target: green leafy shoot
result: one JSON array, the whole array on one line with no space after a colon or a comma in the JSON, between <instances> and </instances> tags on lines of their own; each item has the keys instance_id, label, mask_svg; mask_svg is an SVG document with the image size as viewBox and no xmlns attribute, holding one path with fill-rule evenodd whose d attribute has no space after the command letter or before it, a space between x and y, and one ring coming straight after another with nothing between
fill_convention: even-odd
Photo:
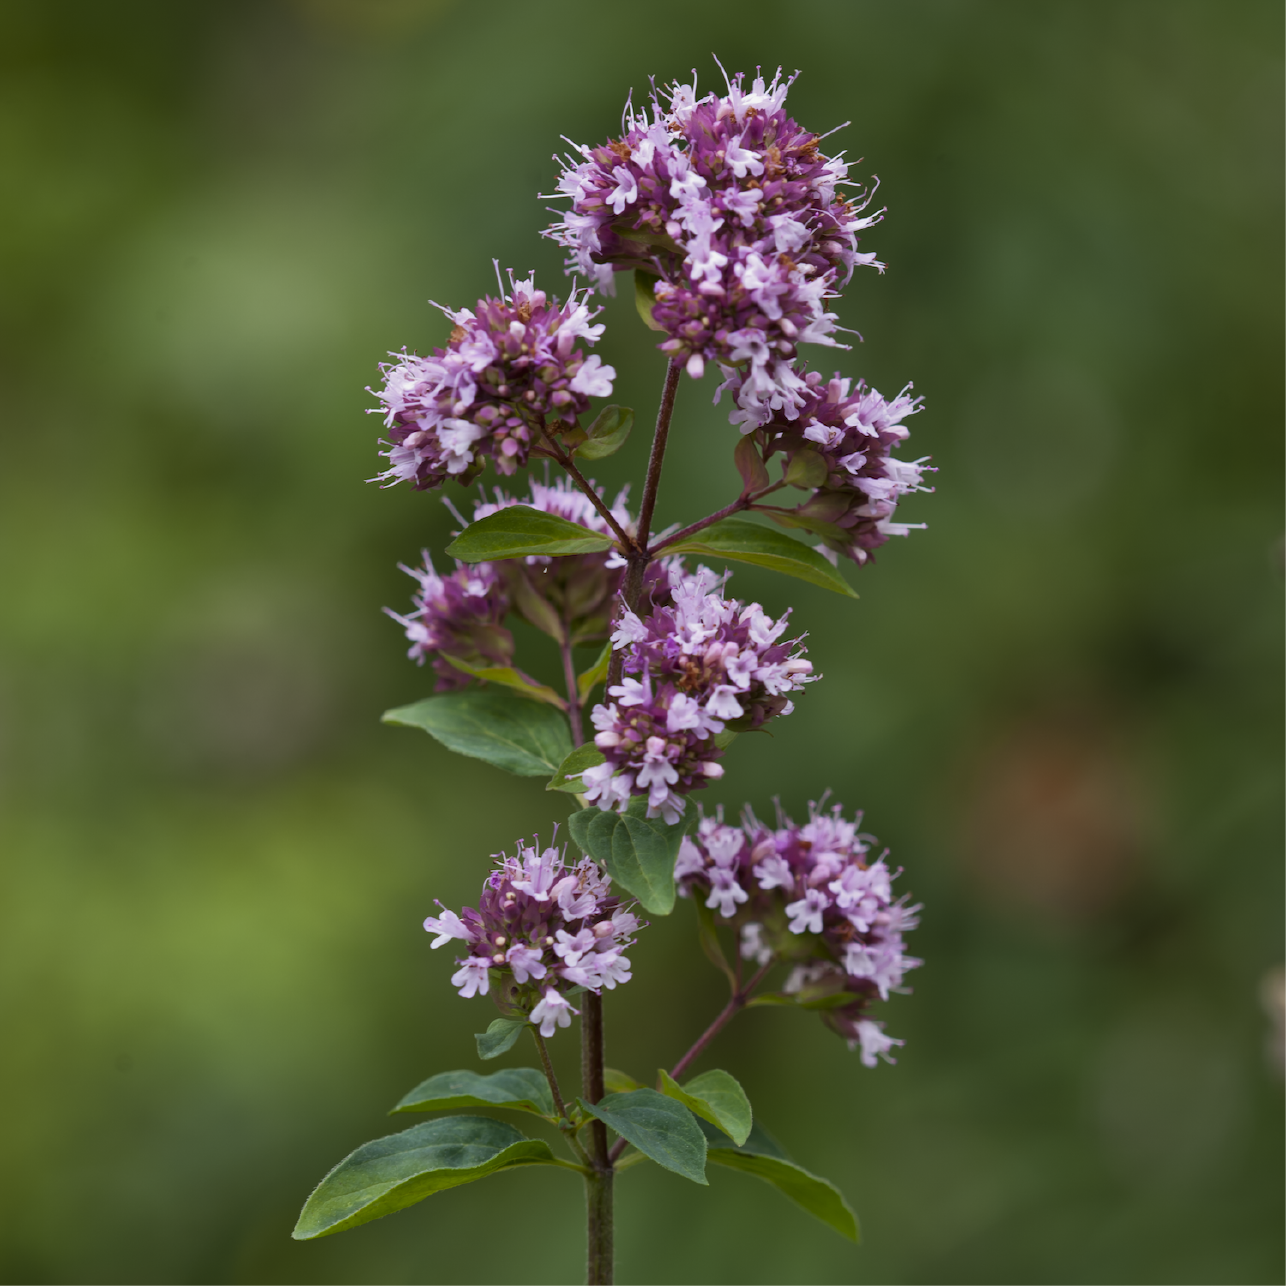
<instances>
[{"instance_id":1,"label":"green leafy shoot","mask_svg":"<svg viewBox=\"0 0 1286 1286\"><path fill-rule=\"evenodd\" d=\"M636 1090L607 1094L596 1105L580 1104L587 1113L601 1120L638 1150L663 1167L704 1186L708 1182L705 1175L706 1140L691 1112L681 1104L652 1089L641 1088Z\"/></svg>"},{"instance_id":2,"label":"green leafy shoot","mask_svg":"<svg viewBox=\"0 0 1286 1286\"><path fill-rule=\"evenodd\" d=\"M667 1072L659 1070L660 1091L683 1104L697 1116L722 1130L739 1146L746 1144L753 1125L753 1116L750 1103L741 1086L732 1075L722 1070L709 1070L681 1085L671 1078Z\"/></svg>"},{"instance_id":3,"label":"green leafy shoot","mask_svg":"<svg viewBox=\"0 0 1286 1286\"><path fill-rule=\"evenodd\" d=\"M455 753L483 760L516 775L548 778L573 749L566 721L554 708L500 688L489 687L442 694L384 713L383 722L422 729Z\"/></svg>"},{"instance_id":4,"label":"green leafy shoot","mask_svg":"<svg viewBox=\"0 0 1286 1286\"><path fill-rule=\"evenodd\" d=\"M552 514L523 505L505 507L471 524L447 546L446 553L465 562L495 561L532 555L557 556L602 552L611 548L614 542L611 537L595 533L582 526Z\"/></svg>"},{"instance_id":5,"label":"green leafy shoot","mask_svg":"<svg viewBox=\"0 0 1286 1286\"><path fill-rule=\"evenodd\" d=\"M403 1132L363 1144L331 1170L308 1198L292 1235L296 1240L307 1240L343 1231L408 1207L439 1191L474 1181L501 1170L521 1165L546 1164L581 1169L556 1158L545 1141L527 1138L507 1122L481 1117L456 1115L423 1122Z\"/></svg>"},{"instance_id":6,"label":"green leafy shoot","mask_svg":"<svg viewBox=\"0 0 1286 1286\"><path fill-rule=\"evenodd\" d=\"M580 794L585 788L580 777L584 770L605 761L605 756L591 741L573 749L560 765L546 786L547 790Z\"/></svg>"},{"instance_id":7,"label":"green leafy shoot","mask_svg":"<svg viewBox=\"0 0 1286 1286\"><path fill-rule=\"evenodd\" d=\"M485 1033L475 1034L479 1058L485 1061L496 1058L508 1051L516 1042L520 1034L527 1025L526 1018L500 1018L493 1019Z\"/></svg>"},{"instance_id":8,"label":"green leafy shoot","mask_svg":"<svg viewBox=\"0 0 1286 1286\"><path fill-rule=\"evenodd\" d=\"M634 423L634 411L630 408L610 404L603 409L586 431L586 440L575 448L574 455L592 461L611 456L624 445L630 434Z\"/></svg>"},{"instance_id":9,"label":"green leafy shoot","mask_svg":"<svg viewBox=\"0 0 1286 1286\"><path fill-rule=\"evenodd\" d=\"M728 518L664 549L665 554L683 554L726 559L766 567L851 598L858 597L835 567L813 548L782 533L745 519Z\"/></svg>"},{"instance_id":10,"label":"green leafy shoot","mask_svg":"<svg viewBox=\"0 0 1286 1286\"><path fill-rule=\"evenodd\" d=\"M443 1072L428 1078L400 1100L391 1112L417 1112L474 1107L507 1108L532 1112L549 1119L557 1119L550 1089L543 1073L533 1068L509 1068L486 1075L467 1070Z\"/></svg>"}]
</instances>

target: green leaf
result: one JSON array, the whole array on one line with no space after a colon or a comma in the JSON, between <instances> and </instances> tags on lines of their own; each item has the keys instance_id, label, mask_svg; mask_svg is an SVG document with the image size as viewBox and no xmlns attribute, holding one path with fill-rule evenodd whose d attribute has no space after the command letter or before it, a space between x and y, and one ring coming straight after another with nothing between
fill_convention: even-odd
<instances>
[{"instance_id":1,"label":"green leaf","mask_svg":"<svg viewBox=\"0 0 1286 1286\"><path fill-rule=\"evenodd\" d=\"M581 1103L585 1111L603 1121L619 1135L658 1164L699 1184L706 1185L705 1168L706 1140L690 1111L679 1103L652 1089L642 1088L632 1091L608 1094L595 1105Z\"/></svg>"},{"instance_id":2,"label":"green leaf","mask_svg":"<svg viewBox=\"0 0 1286 1286\"><path fill-rule=\"evenodd\" d=\"M534 1068L510 1068L484 1076L469 1070L443 1072L427 1079L403 1097L391 1111L396 1112L430 1111L466 1107L495 1107L529 1111L547 1117L555 1117L555 1108L548 1084L543 1074Z\"/></svg>"},{"instance_id":3,"label":"green leaf","mask_svg":"<svg viewBox=\"0 0 1286 1286\"><path fill-rule=\"evenodd\" d=\"M803 489L812 489L822 486L827 479L829 470L823 456L810 448L800 448L794 454L784 476L786 482L790 485Z\"/></svg>"},{"instance_id":4,"label":"green leaf","mask_svg":"<svg viewBox=\"0 0 1286 1286\"><path fill-rule=\"evenodd\" d=\"M745 1144L752 1128L753 1120L751 1105L740 1084L726 1071L712 1070L695 1077L682 1086L671 1078L667 1072L659 1070L660 1088L663 1093L688 1107L694 1114L719 1128L739 1146Z\"/></svg>"},{"instance_id":5,"label":"green leaf","mask_svg":"<svg viewBox=\"0 0 1286 1286\"><path fill-rule=\"evenodd\" d=\"M547 790L561 791L580 794L585 788L580 775L585 769L604 762L606 758L591 741L572 750L555 772L546 787Z\"/></svg>"},{"instance_id":6,"label":"green leaf","mask_svg":"<svg viewBox=\"0 0 1286 1286\"><path fill-rule=\"evenodd\" d=\"M728 559L767 567L852 598L858 597L833 565L811 547L779 532L744 519L727 518L663 550L667 554L687 554Z\"/></svg>"},{"instance_id":7,"label":"green leaf","mask_svg":"<svg viewBox=\"0 0 1286 1286\"><path fill-rule=\"evenodd\" d=\"M496 687L441 694L383 714L383 722L423 729L453 752L483 760L518 776L549 777L572 750L566 719L551 707Z\"/></svg>"},{"instance_id":8,"label":"green leaf","mask_svg":"<svg viewBox=\"0 0 1286 1286\"><path fill-rule=\"evenodd\" d=\"M654 320L652 310L656 302L654 290L658 278L654 275L636 269L634 273L636 310L647 327L655 331L663 331L664 327Z\"/></svg>"},{"instance_id":9,"label":"green leaf","mask_svg":"<svg viewBox=\"0 0 1286 1286\"><path fill-rule=\"evenodd\" d=\"M580 848L607 870L611 878L639 900L646 910L654 914L667 915L672 911L675 900L674 867L686 825L683 821L669 827L662 818L648 819L642 815L646 809L646 798L632 799L626 815L587 808L571 815L568 824L573 838Z\"/></svg>"},{"instance_id":10,"label":"green leaf","mask_svg":"<svg viewBox=\"0 0 1286 1286\"><path fill-rule=\"evenodd\" d=\"M839 1190L828 1181L812 1174L787 1158L783 1150L758 1124L754 1125L745 1145L733 1146L731 1141L704 1120L698 1119L697 1123L708 1140L708 1161L754 1175L773 1185L791 1200L851 1241L859 1242L860 1234L857 1217Z\"/></svg>"},{"instance_id":11,"label":"green leaf","mask_svg":"<svg viewBox=\"0 0 1286 1286\"><path fill-rule=\"evenodd\" d=\"M476 678L516 690L530 699L543 702L565 711L568 703L550 687L538 683L513 667L479 666L442 652L443 658L455 668Z\"/></svg>"},{"instance_id":12,"label":"green leaf","mask_svg":"<svg viewBox=\"0 0 1286 1286\"><path fill-rule=\"evenodd\" d=\"M421 1123L406 1131L364 1144L333 1168L308 1198L292 1235L297 1240L311 1239L343 1231L405 1208L437 1192L475 1180L519 1164L558 1164L545 1141L528 1139L506 1122L487 1118L455 1115Z\"/></svg>"},{"instance_id":13,"label":"green leaf","mask_svg":"<svg viewBox=\"0 0 1286 1286\"><path fill-rule=\"evenodd\" d=\"M606 551L612 547L613 540L560 517L528 506L507 506L468 526L446 549L447 554L466 562L494 561L532 555L559 556Z\"/></svg>"},{"instance_id":14,"label":"green leaf","mask_svg":"<svg viewBox=\"0 0 1286 1286\"><path fill-rule=\"evenodd\" d=\"M625 1092L635 1090L644 1087L640 1083L626 1073L616 1068L604 1067L604 1083L607 1090L613 1092Z\"/></svg>"},{"instance_id":15,"label":"green leaf","mask_svg":"<svg viewBox=\"0 0 1286 1286\"><path fill-rule=\"evenodd\" d=\"M605 681L610 663L612 649L610 641L605 643L599 656L592 667L580 674L577 678L577 691L580 699L583 704L590 692L599 684Z\"/></svg>"},{"instance_id":16,"label":"green leaf","mask_svg":"<svg viewBox=\"0 0 1286 1286\"><path fill-rule=\"evenodd\" d=\"M576 447L574 455L587 460L597 460L612 455L623 446L630 434L634 421L634 411L630 408L610 405L604 408L589 427L586 441Z\"/></svg>"},{"instance_id":17,"label":"green leaf","mask_svg":"<svg viewBox=\"0 0 1286 1286\"><path fill-rule=\"evenodd\" d=\"M506 1052L512 1047L527 1024L527 1020L522 1018L501 1018L493 1019L486 1032L475 1034L479 1058L485 1061L495 1058Z\"/></svg>"}]
</instances>

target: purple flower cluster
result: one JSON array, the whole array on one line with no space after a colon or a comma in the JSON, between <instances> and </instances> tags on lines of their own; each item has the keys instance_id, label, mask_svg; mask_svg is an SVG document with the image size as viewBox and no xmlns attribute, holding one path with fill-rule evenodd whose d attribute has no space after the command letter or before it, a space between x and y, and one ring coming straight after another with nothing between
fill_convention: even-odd
<instances>
[{"instance_id":1,"label":"purple flower cluster","mask_svg":"<svg viewBox=\"0 0 1286 1286\"><path fill-rule=\"evenodd\" d=\"M540 851L538 840L532 847L518 843L517 856L497 855L498 864L484 885L479 907L463 908L459 916L440 906L443 914L426 918L423 928L438 935L431 944L434 949L453 939L465 943L469 951L451 980L463 998L488 994L495 983L497 1003L508 1016L526 1016L547 1038L559 1027L568 1027L575 1010L567 995L582 989L598 993L630 980L630 961L624 956L641 924L631 909L610 893L610 882L588 857L573 867L566 866L562 850L552 846Z\"/></svg>"},{"instance_id":2,"label":"purple flower cluster","mask_svg":"<svg viewBox=\"0 0 1286 1286\"><path fill-rule=\"evenodd\" d=\"M399 567L418 582L419 590L413 597L414 610L404 616L386 607L384 611L402 625L411 644L407 655L421 666L428 660L439 677L434 688L440 692L460 688L473 681L467 672L451 664L449 656L475 666L510 666L515 645L512 634L501 625L510 603L495 565L489 563L467 564L456 562L456 570L444 576L436 572L428 551L423 551L423 568Z\"/></svg>"},{"instance_id":3,"label":"purple flower cluster","mask_svg":"<svg viewBox=\"0 0 1286 1286\"><path fill-rule=\"evenodd\" d=\"M891 885L898 872L889 871L883 855L870 861L871 837L858 833L861 817L846 822L839 804L827 812L810 803L810 820L801 827L782 814L776 831L757 820L747 808L740 828L723 824L722 813L701 819L695 839L684 838L675 870L681 893L704 897L704 904L740 930L742 956L763 966L782 961L794 964L782 991L820 1010L826 1023L861 1051L862 1063L873 1068L879 1055L892 1062L889 1049L904 1042L885 1036L882 1025L863 1016L868 1004L901 988L905 972L923 962L906 956L903 933L917 926L919 906L907 906L905 897L894 900Z\"/></svg>"},{"instance_id":4,"label":"purple flower cluster","mask_svg":"<svg viewBox=\"0 0 1286 1286\"><path fill-rule=\"evenodd\" d=\"M479 300L476 310L453 311L437 304L454 324L448 345L427 356L390 354L399 360L383 366L384 387L376 394L384 404L389 466L378 478L388 485L409 479L417 489L432 489L451 479L468 483L491 457L499 473L510 475L526 461L543 432L573 427L592 397L610 396L616 372L596 355L588 355L576 341L596 342L605 327L589 324L595 315L575 290L564 305L534 287L533 277L515 281L510 273L511 293Z\"/></svg>"},{"instance_id":5,"label":"purple flower cluster","mask_svg":"<svg viewBox=\"0 0 1286 1286\"><path fill-rule=\"evenodd\" d=\"M670 603L654 606L645 619L624 609L612 638L613 647L624 651L621 683L607 690L612 703L594 706L595 743L606 760L582 773L586 799L603 810L626 811L632 796L647 796L649 817L662 816L669 825L678 821L686 806L684 795L723 775L717 736L727 729L738 731L759 728L768 718L794 710L788 695L810 681L812 664L804 659L800 638L779 643L790 613L774 621L756 602L748 605L723 597L721 579L704 566L689 576L676 559L669 568Z\"/></svg>"},{"instance_id":6,"label":"purple flower cluster","mask_svg":"<svg viewBox=\"0 0 1286 1286\"><path fill-rule=\"evenodd\" d=\"M781 451L791 463L801 453L817 458L825 478L795 514L823 537L823 551L833 558L840 553L860 564L892 535L905 535L913 528L925 525L892 522L899 498L911 492L932 490L924 485L928 457L909 462L896 459L891 454L910 434L903 421L921 409L922 398L910 396L910 384L890 401L860 380L855 384L837 374L827 382L817 371L803 375L800 398L791 417L779 409L759 434L767 458ZM739 385L743 375L733 371L725 387L731 387L738 404L729 417L747 432L755 430L741 409Z\"/></svg>"},{"instance_id":7,"label":"purple flower cluster","mask_svg":"<svg viewBox=\"0 0 1286 1286\"><path fill-rule=\"evenodd\" d=\"M791 365L801 342L836 346L837 317L826 308L858 264L884 269L872 253L859 253L857 233L878 221L882 213L865 214L872 195L861 189L848 199L836 191L849 183L847 162L819 151L820 137L801 128L783 109L789 88L779 72L767 86L760 75L746 92L741 73L729 80L727 94L696 97L696 85L676 84L652 100L652 118L627 106L622 137L599 147L571 144L577 156L564 159L557 195L571 198L571 210L546 233L572 252L567 264L609 290L613 270L636 269L655 277L652 320L667 336L660 349L686 363L689 374L700 379L707 361L744 369L738 392L745 412L759 424L790 403L801 380Z\"/></svg>"}]
</instances>

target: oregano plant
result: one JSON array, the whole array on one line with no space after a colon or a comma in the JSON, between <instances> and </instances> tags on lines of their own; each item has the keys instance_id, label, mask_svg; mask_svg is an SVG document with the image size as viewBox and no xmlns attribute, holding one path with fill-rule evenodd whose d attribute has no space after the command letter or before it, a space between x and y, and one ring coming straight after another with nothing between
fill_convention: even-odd
<instances>
[{"instance_id":1,"label":"oregano plant","mask_svg":"<svg viewBox=\"0 0 1286 1286\"><path fill-rule=\"evenodd\" d=\"M734 768L733 740L788 716L818 680L793 619L730 596L727 579L702 560L752 564L855 598L841 565L861 566L906 525L894 517L900 496L924 488L925 462L895 458L921 402L906 389L890 400L862 382L809 369L801 345L846 349L832 304L858 267L884 268L857 237L882 217L843 161L785 111L789 81L771 80L727 77L726 93L699 95L695 81L654 92L646 110L627 104L621 135L598 147L573 145L556 184L571 208L548 231L580 281L562 301L512 273L472 309L442 309L451 325L446 343L425 357L403 352L382 368L383 482L426 490L474 484L489 467L509 482L451 507L460 527L439 565L428 552L407 571L417 586L402 624L414 660L435 674L435 693L383 716L509 774L545 779L552 807L533 827L545 836L479 863L479 903L427 916L432 948L452 948L451 986L496 1008L476 1046L484 1064L530 1039L536 1066L436 1071L392 1108L430 1118L358 1148L324 1177L300 1213L294 1237L307 1240L352 1228L457 1186L517 1167L556 1167L582 1179L586 1199L589 1283L612 1282L614 1179L647 1161L703 1186L711 1164L755 1174L845 1238L858 1240L858 1220L837 1188L790 1157L762 1125L732 1072L698 1065L721 1029L745 1008L769 1005L813 1011L873 1068L899 1044L872 1013L919 963L904 951L919 908L894 893L895 871L841 804L814 803L801 823L779 809L770 824L747 806L736 825L689 798ZM727 980L729 1000L674 1066L640 1078L604 1065L605 997L631 981L629 950L650 919L673 911L686 898L703 951ZM626 275L666 366L637 512L622 494L610 500L585 471L629 439L635 412L610 402L616 372L591 350L605 330L590 302ZM713 363L730 406L731 500L684 526L655 532L653 518L680 383L701 380ZM509 618L520 617L556 643L563 673L556 687L520 668ZM579 1031L580 1085L560 1084L547 1043ZM558 1131L559 1149L478 1108L541 1118ZM544 477L517 475L537 461Z\"/></svg>"}]
</instances>

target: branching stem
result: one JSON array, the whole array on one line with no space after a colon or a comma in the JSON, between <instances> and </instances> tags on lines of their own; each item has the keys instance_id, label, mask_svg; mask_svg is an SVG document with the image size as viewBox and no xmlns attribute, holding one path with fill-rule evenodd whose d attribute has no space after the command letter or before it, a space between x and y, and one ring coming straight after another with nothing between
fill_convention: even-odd
<instances>
[{"instance_id":1,"label":"branching stem","mask_svg":"<svg viewBox=\"0 0 1286 1286\"><path fill-rule=\"evenodd\" d=\"M575 464L571 454L565 450L547 430L543 430L543 444L547 451L572 479L576 486L584 493L607 523L627 556L640 550L641 544L627 533L612 513L610 508Z\"/></svg>"},{"instance_id":2,"label":"branching stem","mask_svg":"<svg viewBox=\"0 0 1286 1286\"><path fill-rule=\"evenodd\" d=\"M748 983L734 991L728 1002L708 1027L674 1066L669 1074L676 1082L692 1063L717 1035L748 1003L754 990L772 966L771 960L755 972ZM615 1162L628 1145L624 1138L617 1140L610 1154L611 1161Z\"/></svg>"}]
</instances>

